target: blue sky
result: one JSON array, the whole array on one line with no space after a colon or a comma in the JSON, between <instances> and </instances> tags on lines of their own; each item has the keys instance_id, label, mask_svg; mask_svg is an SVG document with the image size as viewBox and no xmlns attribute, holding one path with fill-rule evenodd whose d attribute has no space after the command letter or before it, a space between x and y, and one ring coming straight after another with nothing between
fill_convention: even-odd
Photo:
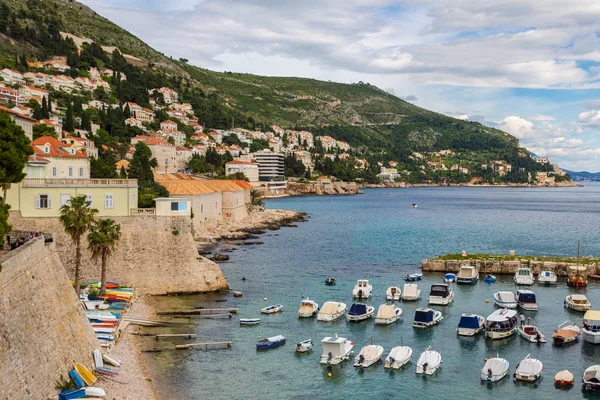
<instances>
[{"instance_id":1,"label":"blue sky","mask_svg":"<svg viewBox=\"0 0 600 400\"><path fill-rule=\"evenodd\" d=\"M563 0L544 1L500 0L473 1L469 0L301 0L162 0L83 0L86 4L167 55L188 58L192 64L212 69L284 76L299 76L344 82L370 82L422 107L458 118L474 120L505 130L518 137L523 145L539 155L548 155L562 167L574 170L600 171L600 49L600 2Z\"/></svg>"}]
</instances>

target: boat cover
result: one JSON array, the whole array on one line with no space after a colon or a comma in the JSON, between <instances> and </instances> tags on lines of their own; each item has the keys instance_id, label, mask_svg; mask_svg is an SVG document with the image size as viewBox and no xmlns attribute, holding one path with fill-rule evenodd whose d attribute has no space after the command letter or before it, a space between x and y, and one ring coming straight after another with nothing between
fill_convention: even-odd
<instances>
[{"instance_id":1,"label":"boat cover","mask_svg":"<svg viewBox=\"0 0 600 400\"><path fill-rule=\"evenodd\" d=\"M405 285L404 286L404 295L408 297L413 297L417 295L418 293L418 286L415 284L407 284Z\"/></svg>"},{"instance_id":2,"label":"boat cover","mask_svg":"<svg viewBox=\"0 0 600 400\"><path fill-rule=\"evenodd\" d=\"M542 274L543 277L552 277L553 275L553 273L549 271L543 271Z\"/></svg>"},{"instance_id":3,"label":"boat cover","mask_svg":"<svg viewBox=\"0 0 600 400\"><path fill-rule=\"evenodd\" d=\"M431 286L430 296L448 297L450 292L448 285L442 284L435 284Z\"/></svg>"},{"instance_id":4,"label":"boat cover","mask_svg":"<svg viewBox=\"0 0 600 400\"><path fill-rule=\"evenodd\" d=\"M559 381L570 382L574 380L574 377L572 373L571 373L567 370L561 370L563 371L559 371L554 377L554 381Z\"/></svg>"},{"instance_id":5,"label":"boat cover","mask_svg":"<svg viewBox=\"0 0 600 400\"><path fill-rule=\"evenodd\" d=\"M569 339L579 335L579 331L574 330L576 329L568 328L564 328L555 331L556 336L558 336L562 337L566 339Z\"/></svg>"},{"instance_id":6,"label":"boat cover","mask_svg":"<svg viewBox=\"0 0 600 400\"><path fill-rule=\"evenodd\" d=\"M415 315L414 321L417 322L432 322L433 320L434 314L433 310L429 309L425 310L416 310Z\"/></svg>"},{"instance_id":7,"label":"boat cover","mask_svg":"<svg viewBox=\"0 0 600 400\"><path fill-rule=\"evenodd\" d=\"M522 374L535 375L539 373L542 369L543 365L539 360L535 359L525 359L520 362L518 369L518 372Z\"/></svg>"},{"instance_id":8,"label":"boat cover","mask_svg":"<svg viewBox=\"0 0 600 400\"><path fill-rule=\"evenodd\" d=\"M536 301L536 297L534 293L529 291L522 291L524 292L519 292L519 296L518 300L519 302L528 303L535 303Z\"/></svg>"},{"instance_id":9,"label":"boat cover","mask_svg":"<svg viewBox=\"0 0 600 400\"><path fill-rule=\"evenodd\" d=\"M570 296L572 300L573 301L578 304L582 304L578 302L580 302L587 303L588 301L587 297L584 295L578 294L574 294Z\"/></svg>"},{"instance_id":10,"label":"boat cover","mask_svg":"<svg viewBox=\"0 0 600 400\"><path fill-rule=\"evenodd\" d=\"M323 306L320 311L321 314L332 314L330 315L337 314L339 311L339 304L341 303L335 302L326 302Z\"/></svg>"},{"instance_id":11,"label":"boat cover","mask_svg":"<svg viewBox=\"0 0 600 400\"><path fill-rule=\"evenodd\" d=\"M362 354L364 356L365 360L372 360L376 358L382 354L383 353L383 349L381 346L377 345L367 345L362 348L359 354L359 355Z\"/></svg>"},{"instance_id":12,"label":"boat cover","mask_svg":"<svg viewBox=\"0 0 600 400\"><path fill-rule=\"evenodd\" d=\"M596 321L600 320L600 311L592 310L588 310L584 315L583 319L586 320L592 320Z\"/></svg>"},{"instance_id":13,"label":"boat cover","mask_svg":"<svg viewBox=\"0 0 600 400\"><path fill-rule=\"evenodd\" d=\"M363 315L367 313L367 307L365 304L359 303L353 303L349 311L349 315L353 315L357 316L359 315Z\"/></svg>"},{"instance_id":14,"label":"boat cover","mask_svg":"<svg viewBox=\"0 0 600 400\"><path fill-rule=\"evenodd\" d=\"M477 315L473 314L463 314L459 322L458 326L459 328L472 329L477 329L480 327L479 322Z\"/></svg>"},{"instance_id":15,"label":"boat cover","mask_svg":"<svg viewBox=\"0 0 600 400\"><path fill-rule=\"evenodd\" d=\"M491 370L493 375L499 375L507 368L507 364L508 364L507 360L500 358L490 358L485 364L483 368L483 370L486 374L488 370Z\"/></svg>"},{"instance_id":16,"label":"boat cover","mask_svg":"<svg viewBox=\"0 0 600 400\"><path fill-rule=\"evenodd\" d=\"M497 299L502 302L514 302L516 301L515 296L513 292L501 291L503 292L497 292L496 295Z\"/></svg>"},{"instance_id":17,"label":"boat cover","mask_svg":"<svg viewBox=\"0 0 600 400\"><path fill-rule=\"evenodd\" d=\"M453 273L448 273L444 275L444 278L447 279L455 279L456 277L457 276Z\"/></svg>"},{"instance_id":18,"label":"boat cover","mask_svg":"<svg viewBox=\"0 0 600 400\"><path fill-rule=\"evenodd\" d=\"M460 276L463 278L472 278L476 276L476 272L474 267L466 266L460 268Z\"/></svg>"},{"instance_id":19,"label":"boat cover","mask_svg":"<svg viewBox=\"0 0 600 400\"><path fill-rule=\"evenodd\" d=\"M392 295L390 294L399 295L401 292L400 288L393 286L391 287L389 287L386 292L386 295Z\"/></svg>"},{"instance_id":20,"label":"boat cover","mask_svg":"<svg viewBox=\"0 0 600 400\"><path fill-rule=\"evenodd\" d=\"M512 318L517 314L515 310L503 309L499 310L497 310L493 313L488 316L487 321L490 322L501 322L506 321Z\"/></svg>"},{"instance_id":21,"label":"boat cover","mask_svg":"<svg viewBox=\"0 0 600 400\"><path fill-rule=\"evenodd\" d=\"M315 308L313 303L306 303L302 302L299 312L306 313L310 313L314 312Z\"/></svg>"},{"instance_id":22,"label":"boat cover","mask_svg":"<svg viewBox=\"0 0 600 400\"><path fill-rule=\"evenodd\" d=\"M391 305L383 304L385 305L380 305L378 311L376 318L383 318L381 319L393 318L395 315L395 306Z\"/></svg>"},{"instance_id":23,"label":"boat cover","mask_svg":"<svg viewBox=\"0 0 600 400\"><path fill-rule=\"evenodd\" d=\"M590 381L596 383L600 383L600 365L598 365L588 368L584 373L583 380L586 381ZM590 368L595 368L593 369Z\"/></svg>"}]
</instances>

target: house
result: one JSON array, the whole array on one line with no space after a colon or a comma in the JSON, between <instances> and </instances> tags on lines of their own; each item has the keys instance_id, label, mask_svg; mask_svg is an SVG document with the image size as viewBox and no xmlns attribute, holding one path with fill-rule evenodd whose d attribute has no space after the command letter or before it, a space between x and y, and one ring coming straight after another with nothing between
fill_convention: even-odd
<instances>
[{"instance_id":1,"label":"house","mask_svg":"<svg viewBox=\"0 0 600 400\"><path fill-rule=\"evenodd\" d=\"M48 167L44 169L44 175L37 175L31 171L27 171L28 176L34 178L53 178L86 179L90 178L90 164L88 156L82 152L77 150L77 146L69 143L63 143L51 136L44 136L34 140L31 144L33 148L35 156L48 160Z\"/></svg>"},{"instance_id":2,"label":"house","mask_svg":"<svg viewBox=\"0 0 600 400\"><path fill-rule=\"evenodd\" d=\"M177 130L177 123L171 120L165 120L160 123L160 129L163 130Z\"/></svg>"},{"instance_id":3,"label":"house","mask_svg":"<svg viewBox=\"0 0 600 400\"><path fill-rule=\"evenodd\" d=\"M236 173L243 173L248 179L251 183L259 181L259 173L258 164L250 161L240 160L233 160L225 164L225 175L232 175Z\"/></svg>"},{"instance_id":4,"label":"house","mask_svg":"<svg viewBox=\"0 0 600 400\"><path fill-rule=\"evenodd\" d=\"M194 132L198 133L202 133L203 131L203 126L199 124L196 122L190 122L188 125L192 127L194 131Z\"/></svg>"},{"instance_id":5,"label":"house","mask_svg":"<svg viewBox=\"0 0 600 400\"><path fill-rule=\"evenodd\" d=\"M320 136L316 137L316 140L319 140L325 152L333 149L335 148L337 143L335 139L329 136Z\"/></svg>"},{"instance_id":6,"label":"house","mask_svg":"<svg viewBox=\"0 0 600 400\"><path fill-rule=\"evenodd\" d=\"M131 114L137 119L143 122L147 122L149 123L153 121L154 119L154 112L151 110L146 108L142 108L134 111L133 110Z\"/></svg>"},{"instance_id":7,"label":"house","mask_svg":"<svg viewBox=\"0 0 600 400\"><path fill-rule=\"evenodd\" d=\"M205 144L212 142L211 138L206 134L202 133L196 133L198 134L194 135L191 139L199 142Z\"/></svg>"},{"instance_id":8,"label":"house","mask_svg":"<svg viewBox=\"0 0 600 400\"><path fill-rule=\"evenodd\" d=\"M337 148L338 148L342 150L346 151L351 149L351 146L347 143L342 141L338 141L336 142Z\"/></svg>"},{"instance_id":9,"label":"house","mask_svg":"<svg viewBox=\"0 0 600 400\"><path fill-rule=\"evenodd\" d=\"M184 103L178 104L180 103L173 103L175 104L171 104L171 109L174 110L179 111L186 114L192 114L193 110L192 105L188 103Z\"/></svg>"},{"instance_id":10,"label":"house","mask_svg":"<svg viewBox=\"0 0 600 400\"><path fill-rule=\"evenodd\" d=\"M221 143L222 141L222 137L223 137L220 133L213 131L206 133L217 143Z\"/></svg>"},{"instance_id":11,"label":"house","mask_svg":"<svg viewBox=\"0 0 600 400\"><path fill-rule=\"evenodd\" d=\"M119 173L120 173L121 169L124 168L126 172L127 171L129 170L130 162L130 161L126 159L122 159L122 160L117 161L115 165L116 165L116 172Z\"/></svg>"},{"instance_id":12,"label":"house","mask_svg":"<svg viewBox=\"0 0 600 400\"><path fill-rule=\"evenodd\" d=\"M538 157L536 160L537 163L543 165L550 164L551 162L550 157Z\"/></svg>"},{"instance_id":13,"label":"house","mask_svg":"<svg viewBox=\"0 0 600 400\"><path fill-rule=\"evenodd\" d=\"M29 140L33 140L33 127L35 123L35 119L28 116L12 110L2 106L0 106L0 111L4 111L8 113L16 124L22 128Z\"/></svg>"},{"instance_id":14,"label":"house","mask_svg":"<svg viewBox=\"0 0 600 400\"><path fill-rule=\"evenodd\" d=\"M284 193L287 186L284 175L284 155L265 149L251 154L250 157L254 163L258 164L259 170L259 181L264 183L267 192L271 195L279 195Z\"/></svg>"},{"instance_id":15,"label":"house","mask_svg":"<svg viewBox=\"0 0 600 400\"><path fill-rule=\"evenodd\" d=\"M3 68L5 69L0 70L0 77L2 77L5 82L12 84L23 84L25 83L24 76L18 71L13 70L8 68Z\"/></svg>"},{"instance_id":16,"label":"house","mask_svg":"<svg viewBox=\"0 0 600 400\"><path fill-rule=\"evenodd\" d=\"M25 103L25 99L21 95L18 90L13 89L8 87L4 87L0 86L0 102L7 103L11 103L15 105L21 105Z\"/></svg>"},{"instance_id":17,"label":"house","mask_svg":"<svg viewBox=\"0 0 600 400\"><path fill-rule=\"evenodd\" d=\"M35 125L47 125L53 127L57 135L57 137L61 138L63 136L62 123L59 122L55 120L43 119L36 122Z\"/></svg>"},{"instance_id":18,"label":"house","mask_svg":"<svg viewBox=\"0 0 600 400\"><path fill-rule=\"evenodd\" d=\"M392 168L397 167L398 163L399 162L393 161L389 161L389 163L388 163Z\"/></svg>"},{"instance_id":19,"label":"house","mask_svg":"<svg viewBox=\"0 0 600 400\"><path fill-rule=\"evenodd\" d=\"M170 144L165 140L159 137L137 136L131 139L131 143L135 144L140 141L144 141L150 149L152 154L152 157L156 159L157 163L156 172L166 174L175 172L181 169L177 159L176 146Z\"/></svg>"},{"instance_id":20,"label":"house","mask_svg":"<svg viewBox=\"0 0 600 400\"><path fill-rule=\"evenodd\" d=\"M25 106L16 106L11 109L11 110L19 114L25 115L29 117L32 117L34 110L35 109Z\"/></svg>"},{"instance_id":21,"label":"house","mask_svg":"<svg viewBox=\"0 0 600 400\"><path fill-rule=\"evenodd\" d=\"M163 95L165 103L168 104L174 103L178 103L179 99L178 97L178 93L174 90L170 88L166 87L162 87L158 89L155 90L157 91Z\"/></svg>"},{"instance_id":22,"label":"house","mask_svg":"<svg viewBox=\"0 0 600 400\"><path fill-rule=\"evenodd\" d=\"M91 101L87 103L90 108L94 108L99 110L103 110L105 111L111 106L107 103L102 101L96 100L91 100Z\"/></svg>"},{"instance_id":23,"label":"house","mask_svg":"<svg viewBox=\"0 0 600 400\"><path fill-rule=\"evenodd\" d=\"M180 132L176 130L160 130L156 132L156 135L168 141L168 138L172 137L175 145L176 146L182 146L185 144L186 140L186 134L182 132Z\"/></svg>"},{"instance_id":24,"label":"house","mask_svg":"<svg viewBox=\"0 0 600 400\"><path fill-rule=\"evenodd\" d=\"M192 149L191 149L184 147L178 146L180 147L176 147L176 157L175 166L176 170L182 170L186 168L188 163L192 157Z\"/></svg>"},{"instance_id":25,"label":"house","mask_svg":"<svg viewBox=\"0 0 600 400\"><path fill-rule=\"evenodd\" d=\"M73 146L76 150L81 152L89 157L98 158L98 149L93 141L83 137L66 136L59 140L64 144Z\"/></svg>"},{"instance_id":26,"label":"house","mask_svg":"<svg viewBox=\"0 0 600 400\"><path fill-rule=\"evenodd\" d=\"M48 99L49 93L47 90L42 89L32 86L23 86L19 88L19 92L25 99L29 99L35 97L45 98Z\"/></svg>"},{"instance_id":27,"label":"house","mask_svg":"<svg viewBox=\"0 0 600 400\"><path fill-rule=\"evenodd\" d=\"M131 118L128 118L124 121L126 125L131 126L137 127L143 130L145 130L145 128L141 121L138 120L134 118L130 117Z\"/></svg>"},{"instance_id":28,"label":"house","mask_svg":"<svg viewBox=\"0 0 600 400\"><path fill-rule=\"evenodd\" d=\"M382 167L380 172L377 176L384 181L392 181L400 177L396 168L390 168Z\"/></svg>"}]
</instances>

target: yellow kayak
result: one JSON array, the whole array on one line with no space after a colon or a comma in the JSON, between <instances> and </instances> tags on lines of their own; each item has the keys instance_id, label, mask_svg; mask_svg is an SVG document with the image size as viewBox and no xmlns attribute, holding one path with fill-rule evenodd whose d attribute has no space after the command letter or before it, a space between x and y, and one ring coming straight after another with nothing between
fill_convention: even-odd
<instances>
[{"instance_id":1,"label":"yellow kayak","mask_svg":"<svg viewBox=\"0 0 600 400\"><path fill-rule=\"evenodd\" d=\"M94 384L97 378L96 377L91 371L81 364L77 363L74 368L84 381L88 387Z\"/></svg>"}]
</instances>

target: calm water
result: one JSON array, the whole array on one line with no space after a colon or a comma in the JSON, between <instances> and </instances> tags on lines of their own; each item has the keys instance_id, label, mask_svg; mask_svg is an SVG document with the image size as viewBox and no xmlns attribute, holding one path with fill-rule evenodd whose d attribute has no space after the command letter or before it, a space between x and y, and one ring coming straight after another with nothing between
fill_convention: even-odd
<instances>
[{"instance_id":1,"label":"calm water","mask_svg":"<svg viewBox=\"0 0 600 400\"><path fill-rule=\"evenodd\" d=\"M405 273L417 272L422 259L449 252L508 253L512 248L519 254L576 256L578 238L582 243L582 255L600 255L598 232L600 225L600 185L574 189L464 188L376 189L359 196L287 198L268 201L268 207L307 211L312 217L297 227L268 232L260 238L264 245L239 247L230 253L231 261L220 265L232 288L244 292L242 299L218 294L152 299L162 309L202 306L239 307L239 314L231 320L191 320L192 324L175 331L197 332L199 341L233 340L232 350L202 351L198 350L145 353L164 399L271 399L412 398L451 398L476 399L499 397L545 399L552 397L569 399L589 396L581 391L580 377L586 367L600 362L600 348L580 341L560 349L548 343L539 346L516 336L506 340L492 342L483 337L469 338L456 337L456 326L462 312L473 312L487 316L495 310L492 293L499 290L516 290L511 277L500 277L496 284L455 285L455 304L448 306L433 306L443 312L444 319L439 325L422 331L412 329L413 310L425 304L430 285L442 281L442 274L429 273L419 284L424 294L419 302L399 303L405 314L404 319L390 326L375 327L373 320L349 325L344 318L329 324L310 319L299 319L296 314L303 295L322 303L335 299L352 305L351 293L356 280L366 275L374 287L374 297L368 302L376 307L385 302L385 289L392 284L402 287ZM319 364L322 338L336 333L356 342L356 354L369 337L385 348L384 356L402 341L413 348L413 362L399 371L387 372L379 365L363 370L354 369L350 361L332 369L332 378L327 377L328 369ZM544 363L544 377L535 384L517 384L509 377L496 385L481 384L479 378L484 358L498 353L509 361L512 374L520 360L530 353ZM581 314L563 309L563 298L571 291L563 280L555 287L532 286L538 297L540 311L526 314L534 318L548 339L558 324L566 320L581 322ZM414 373L416 359L431 343L442 355L444 363L434 376L425 378ZM260 317L259 308L276 303L285 305L282 313L263 316L259 326L240 327L238 317ZM568 368L576 376L576 385L569 391L554 389L553 374ZM258 337L286 335L287 345L258 353L254 348ZM312 337L316 344L312 352L301 355L294 354L293 343ZM600 307L600 285L593 281L588 288L578 291L587 295L593 305ZM322 283L329 274L337 279L337 286L327 287ZM148 339L147 347L168 346ZM418 209L411 209L411 203L418 203Z\"/></svg>"}]
</instances>

